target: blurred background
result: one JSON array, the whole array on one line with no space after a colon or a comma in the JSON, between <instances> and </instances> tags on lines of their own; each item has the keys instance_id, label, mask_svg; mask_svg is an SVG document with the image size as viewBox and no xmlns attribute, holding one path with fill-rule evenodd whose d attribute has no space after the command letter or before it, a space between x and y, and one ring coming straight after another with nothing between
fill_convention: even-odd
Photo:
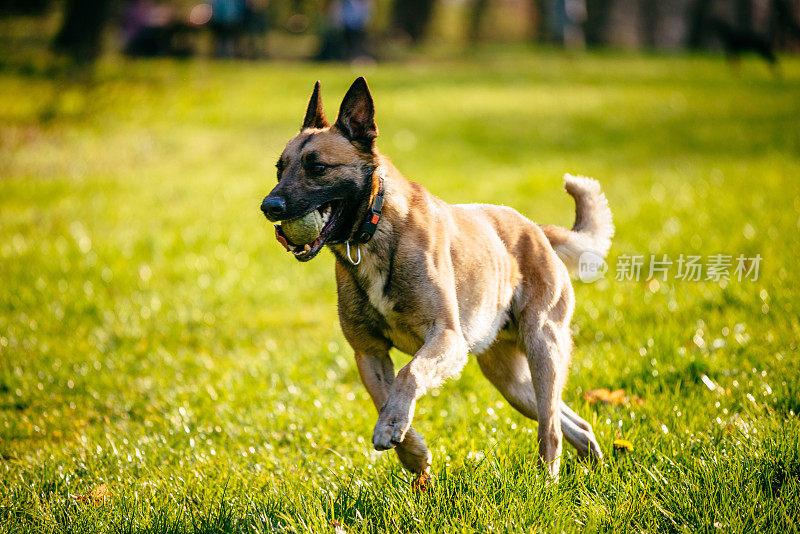
<instances>
[{"instance_id":1,"label":"blurred background","mask_svg":"<svg viewBox=\"0 0 800 534\"><path fill-rule=\"evenodd\" d=\"M135 57L171 56L184 58L194 56L255 59L276 58L361 61L401 58L413 46L426 45L441 53L485 43L536 43L570 48L599 47L668 51L687 49L723 50L733 59L743 53L755 53L773 64L776 52L796 52L800 47L800 0L335 0L213 0L204 4L195 0L1 0L0 9L4 61L18 60L33 49L46 49L85 64L108 52Z\"/></svg>"},{"instance_id":2,"label":"blurred background","mask_svg":"<svg viewBox=\"0 0 800 534\"><path fill-rule=\"evenodd\" d=\"M199 532L263 531L331 532L334 519L354 532L516 531L698 531L716 521L730 532L796 531L800 473L800 289L794 267L800 254L800 0L173 0L0 0L0 532ZM605 280L575 284L574 355L564 399L593 424L610 468L585 473L568 446L559 498L524 475L536 453L535 424L513 411L470 360L459 380L451 380L418 402L415 426L427 436L439 480L456 480L429 505L411 498L394 454L376 454L369 441L376 418L338 324L332 255L300 264L278 244L258 205L275 183L275 163L287 140L297 133L315 80L320 80L327 116L333 120L342 96L357 75L366 75L375 99L380 148L404 174L447 202L505 203L541 224L572 225L575 205L560 187L565 171L597 177L608 197L617 227ZM713 279L678 280L678 258L715 255L763 257L758 280ZM675 260L669 276L617 281L613 267L624 254ZM596 388L623 389L633 403L594 405L583 396ZM230 519L242 528L197 527L202 517ZM634 443L629 457L611 455L618 437ZM398 369L409 358L393 351Z\"/></svg>"}]
</instances>

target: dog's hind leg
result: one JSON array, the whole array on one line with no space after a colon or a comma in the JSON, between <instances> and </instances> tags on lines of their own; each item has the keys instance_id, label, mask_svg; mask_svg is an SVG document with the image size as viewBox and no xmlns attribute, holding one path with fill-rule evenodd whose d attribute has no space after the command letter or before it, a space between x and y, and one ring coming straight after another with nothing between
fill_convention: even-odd
<instances>
[{"instance_id":1,"label":"dog's hind leg","mask_svg":"<svg viewBox=\"0 0 800 534\"><path fill-rule=\"evenodd\" d=\"M508 402L514 408L528 418L538 421L538 411L536 395L531 379L530 370L525 354L517 348L516 343L509 341L499 341L485 352L476 357L482 372ZM562 401L560 407L560 419L562 431L566 440L573 446L581 457L587 457L594 462L602 460L603 455L590 424L581 418Z\"/></svg>"},{"instance_id":2,"label":"dog's hind leg","mask_svg":"<svg viewBox=\"0 0 800 534\"><path fill-rule=\"evenodd\" d=\"M389 390L395 379L394 366L388 352L376 353L374 354L356 352L355 357L360 376L379 413L387 398ZM402 442L395 447L398 457L405 468L415 474L429 473L432 457L422 435L410 427Z\"/></svg>"},{"instance_id":3,"label":"dog's hind leg","mask_svg":"<svg viewBox=\"0 0 800 534\"><path fill-rule=\"evenodd\" d=\"M520 334L525 348L537 401L539 450L541 459L555 480L558 476L562 450L562 431L560 418L561 394L567 375L569 359L569 333L560 322L550 318L554 311L542 312L536 311L523 314L520 324Z\"/></svg>"},{"instance_id":4,"label":"dog's hind leg","mask_svg":"<svg viewBox=\"0 0 800 534\"><path fill-rule=\"evenodd\" d=\"M583 457L587 457L594 462L602 461L603 455L595 436L591 425L565 404L562 399L561 408L561 415L562 429L568 442L575 447L579 455Z\"/></svg>"}]
</instances>

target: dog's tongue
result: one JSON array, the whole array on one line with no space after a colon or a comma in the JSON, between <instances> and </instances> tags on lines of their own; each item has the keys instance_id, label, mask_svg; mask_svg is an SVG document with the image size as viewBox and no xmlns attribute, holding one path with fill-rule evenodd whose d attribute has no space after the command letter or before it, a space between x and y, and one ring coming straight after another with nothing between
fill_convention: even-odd
<instances>
[{"instance_id":1,"label":"dog's tongue","mask_svg":"<svg viewBox=\"0 0 800 534\"><path fill-rule=\"evenodd\" d=\"M278 225L275 225L275 232L276 240L285 247L286 250L291 252L292 248L289 243L287 239L283 236L280 234Z\"/></svg>"}]
</instances>

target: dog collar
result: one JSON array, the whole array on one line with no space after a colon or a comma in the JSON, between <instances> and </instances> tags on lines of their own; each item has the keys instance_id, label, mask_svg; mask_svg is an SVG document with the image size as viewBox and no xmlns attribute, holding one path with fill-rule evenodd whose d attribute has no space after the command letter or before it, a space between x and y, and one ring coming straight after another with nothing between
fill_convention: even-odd
<instances>
[{"instance_id":1,"label":"dog collar","mask_svg":"<svg viewBox=\"0 0 800 534\"><path fill-rule=\"evenodd\" d=\"M384 181L379 172L379 190L372 202L366 217L353 240L363 244L371 240L377 228L378 223L382 215L382 208L384 200Z\"/></svg>"}]
</instances>

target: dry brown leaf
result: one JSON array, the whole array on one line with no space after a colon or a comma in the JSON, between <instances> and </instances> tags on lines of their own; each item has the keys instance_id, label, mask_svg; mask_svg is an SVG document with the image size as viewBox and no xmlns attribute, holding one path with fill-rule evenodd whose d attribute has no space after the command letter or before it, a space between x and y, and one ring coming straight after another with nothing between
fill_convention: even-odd
<instances>
[{"instance_id":1,"label":"dry brown leaf","mask_svg":"<svg viewBox=\"0 0 800 534\"><path fill-rule=\"evenodd\" d=\"M100 484L87 493L77 497L77 501L98 505L103 504L111 498L111 494L106 484Z\"/></svg>"},{"instance_id":2,"label":"dry brown leaf","mask_svg":"<svg viewBox=\"0 0 800 534\"><path fill-rule=\"evenodd\" d=\"M633 397L627 397L624 389L617 389L612 391L605 388L600 388L587 391L583 393L583 398L592 405L598 402L617 405L626 405L632 403L639 405L644 404L644 400L640 397L634 395Z\"/></svg>"},{"instance_id":3,"label":"dry brown leaf","mask_svg":"<svg viewBox=\"0 0 800 534\"><path fill-rule=\"evenodd\" d=\"M593 404L599 401L604 401L610 395L610 391L607 389L592 389L594 390L585 391L582 395L584 399L591 404Z\"/></svg>"},{"instance_id":4,"label":"dry brown leaf","mask_svg":"<svg viewBox=\"0 0 800 534\"><path fill-rule=\"evenodd\" d=\"M618 404L620 405L626 403L626 397L624 389L618 389L611 392L610 391L608 403L609 402L613 404Z\"/></svg>"},{"instance_id":5,"label":"dry brown leaf","mask_svg":"<svg viewBox=\"0 0 800 534\"><path fill-rule=\"evenodd\" d=\"M610 403L619 402L619 400L624 399L624 390L616 390L613 392L606 388L600 388L587 391L583 393L583 398L588 402L592 404L599 402L606 403Z\"/></svg>"}]
</instances>

